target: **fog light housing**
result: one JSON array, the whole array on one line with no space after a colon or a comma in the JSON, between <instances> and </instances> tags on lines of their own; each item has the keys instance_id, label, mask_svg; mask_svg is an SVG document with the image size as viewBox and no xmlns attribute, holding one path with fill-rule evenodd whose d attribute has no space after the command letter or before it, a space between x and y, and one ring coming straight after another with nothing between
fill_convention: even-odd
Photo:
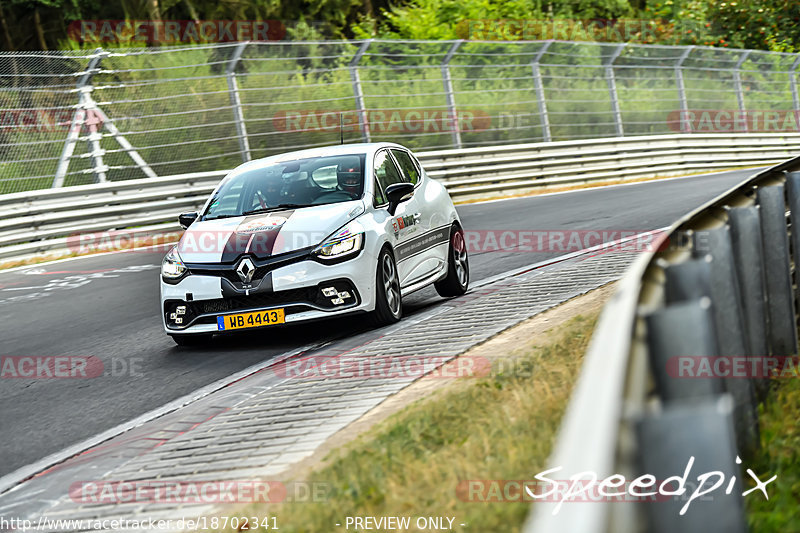
<instances>
[{"instance_id":1,"label":"fog light housing","mask_svg":"<svg viewBox=\"0 0 800 533\"><path fill-rule=\"evenodd\" d=\"M319 284L317 290L315 301L319 305L326 308L337 308L351 306L358 303L358 295L353 283L346 279L336 279L325 282Z\"/></svg>"}]
</instances>

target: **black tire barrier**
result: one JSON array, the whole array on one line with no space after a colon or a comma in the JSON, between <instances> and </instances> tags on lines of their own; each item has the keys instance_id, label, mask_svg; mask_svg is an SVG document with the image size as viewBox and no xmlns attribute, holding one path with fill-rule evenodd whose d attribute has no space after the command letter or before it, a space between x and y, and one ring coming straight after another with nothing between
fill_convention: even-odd
<instances>
[{"instance_id":1,"label":"black tire barrier","mask_svg":"<svg viewBox=\"0 0 800 533\"><path fill-rule=\"evenodd\" d=\"M666 403L691 401L695 399L712 397L723 392L722 381L717 377L685 379L672 377L667 371L668 366L674 364L676 358L684 356L701 356L712 357L718 353L711 314L709 298L702 298L695 300L681 302L659 310L646 316L649 352L657 389L662 400Z\"/></svg>"},{"instance_id":2,"label":"black tire barrier","mask_svg":"<svg viewBox=\"0 0 800 533\"><path fill-rule=\"evenodd\" d=\"M747 528L744 513L740 467L736 462L737 454L733 431L733 402L728 395L713 397L692 402L667 405L662 412L639 420L635 427L640 452L637 458L638 474L651 474L660 482L674 476L684 476L690 456L694 458L687 480L687 493L679 496L636 504L646 519L648 533L747 533ZM697 488L697 474L720 471L726 476L723 486L712 492L705 498L692 499L682 516L680 513ZM735 475L736 481L730 494L726 494L727 485ZM667 486L669 490L676 490L678 486L674 483Z\"/></svg>"},{"instance_id":3,"label":"black tire barrier","mask_svg":"<svg viewBox=\"0 0 800 533\"><path fill-rule=\"evenodd\" d=\"M777 356L786 356L795 355L797 348L797 335L790 266L788 228L786 222L786 209L783 184L757 188L757 200L760 210L766 285L768 328L768 338L771 354Z\"/></svg>"}]
</instances>

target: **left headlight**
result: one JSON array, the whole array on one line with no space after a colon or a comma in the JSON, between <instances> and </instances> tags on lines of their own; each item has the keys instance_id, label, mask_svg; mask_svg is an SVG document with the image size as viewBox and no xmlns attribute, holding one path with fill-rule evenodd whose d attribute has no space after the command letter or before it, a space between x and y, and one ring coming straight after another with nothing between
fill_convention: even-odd
<instances>
[{"instance_id":1,"label":"left headlight","mask_svg":"<svg viewBox=\"0 0 800 533\"><path fill-rule=\"evenodd\" d=\"M364 241L364 232L352 233L348 230L344 230L331 237L321 244L314 250L314 254L321 259L326 260L335 260L345 258L358 253L362 249Z\"/></svg>"},{"instance_id":2,"label":"left headlight","mask_svg":"<svg viewBox=\"0 0 800 533\"><path fill-rule=\"evenodd\" d=\"M187 270L177 251L177 247L173 247L168 254L167 254L162 262L161 269L161 273L165 281L176 280L180 278L186 274Z\"/></svg>"}]
</instances>

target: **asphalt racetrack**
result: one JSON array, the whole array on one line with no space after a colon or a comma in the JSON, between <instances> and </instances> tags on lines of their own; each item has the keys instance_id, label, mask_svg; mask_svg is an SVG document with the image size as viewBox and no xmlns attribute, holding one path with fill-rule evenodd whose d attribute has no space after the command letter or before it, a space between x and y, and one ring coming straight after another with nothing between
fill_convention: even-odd
<instances>
[{"instance_id":1,"label":"asphalt racetrack","mask_svg":"<svg viewBox=\"0 0 800 533\"><path fill-rule=\"evenodd\" d=\"M139 251L82 258L0 273L0 356L92 356L102 361L102 375L89 379L46 379L0 378L0 426L4 433L0 445L0 477L252 365L307 344L342 338L360 326L347 319L342 319L215 338L206 348L179 349L161 328L158 291L159 266L164 252ZM641 232L669 225L684 214L735 185L756 170L745 170L524 198L463 205L458 208L465 230L478 230L478 235L497 235L499 230L548 230L607 231L609 241L619 237L619 231ZM562 250L498 252L483 239L470 257L472 282L566 253ZM442 301L431 288L409 296L404 303L407 316Z\"/></svg>"}]
</instances>

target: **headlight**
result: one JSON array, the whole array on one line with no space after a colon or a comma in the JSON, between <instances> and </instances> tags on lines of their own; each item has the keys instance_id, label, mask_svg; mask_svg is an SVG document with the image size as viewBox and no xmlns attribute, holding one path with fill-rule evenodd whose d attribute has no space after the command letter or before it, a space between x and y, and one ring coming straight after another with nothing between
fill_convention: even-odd
<instances>
[{"instance_id":1,"label":"headlight","mask_svg":"<svg viewBox=\"0 0 800 533\"><path fill-rule=\"evenodd\" d=\"M183 276L187 272L187 268L183 263L177 251L177 247L173 247L163 260L161 267L161 274L165 280L175 280Z\"/></svg>"},{"instance_id":2,"label":"headlight","mask_svg":"<svg viewBox=\"0 0 800 533\"><path fill-rule=\"evenodd\" d=\"M321 259L340 259L359 252L363 245L363 233L352 233L348 230L343 230L325 241L313 252Z\"/></svg>"}]
</instances>

